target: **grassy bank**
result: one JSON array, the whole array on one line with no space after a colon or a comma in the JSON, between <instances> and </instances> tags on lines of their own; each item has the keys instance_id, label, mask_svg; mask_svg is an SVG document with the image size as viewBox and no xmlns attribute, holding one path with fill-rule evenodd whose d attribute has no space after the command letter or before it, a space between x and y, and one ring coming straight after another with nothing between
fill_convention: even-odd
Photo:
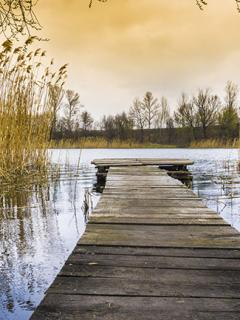
<instances>
[{"instance_id":1,"label":"grassy bank","mask_svg":"<svg viewBox=\"0 0 240 320\"><path fill-rule=\"evenodd\" d=\"M86 138L75 140L68 139L64 140L56 141L52 141L50 145L52 149L53 148L83 148L90 149L101 148L118 149L139 148L175 148L178 146L174 145L164 145L146 142L142 143L134 142L136 141L126 140L125 141L115 140L109 141L103 138L96 138L88 137L90 138Z\"/></svg>"},{"instance_id":2,"label":"grassy bank","mask_svg":"<svg viewBox=\"0 0 240 320\"><path fill-rule=\"evenodd\" d=\"M240 148L240 141L239 139L229 140L211 139L206 139L208 140L204 140L196 141L192 142L189 147L192 148Z\"/></svg>"},{"instance_id":3,"label":"grassy bank","mask_svg":"<svg viewBox=\"0 0 240 320\"><path fill-rule=\"evenodd\" d=\"M135 141L129 140L125 140L123 141L115 139L111 141L101 137L89 137L75 140L71 139L66 139L57 141L53 140L50 144L50 148L57 149L68 148L72 149L76 148L95 149L121 149L142 148L146 148L150 149L151 148L155 149L160 148L205 148L240 148L240 139L231 140L227 140L211 139L196 141L193 142L189 145L182 146L171 144L172 145L159 144L155 143L147 142L140 143Z\"/></svg>"}]
</instances>

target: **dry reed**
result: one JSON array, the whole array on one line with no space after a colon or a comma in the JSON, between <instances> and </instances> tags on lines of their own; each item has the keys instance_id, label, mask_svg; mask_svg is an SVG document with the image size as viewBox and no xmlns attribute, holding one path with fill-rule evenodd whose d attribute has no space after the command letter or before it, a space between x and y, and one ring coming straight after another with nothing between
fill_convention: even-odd
<instances>
[{"instance_id":1,"label":"dry reed","mask_svg":"<svg viewBox=\"0 0 240 320\"><path fill-rule=\"evenodd\" d=\"M21 176L32 175L45 171L48 163L47 152L50 129L53 117L53 112L51 103L50 86L57 86L62 87L66 76L66 65L61 68L56 72L51 71L53 61L50 62L49 66L45 66L45 51L38 49L31 51L29 47L34 42L34 37L29 37L25 42L22 47L13 48L13 44L9 39L2 44L2 50L0 53L0 176L1 180L10 181L15 180Z\"/></svg>"},{"instance_id":2,"label":"dry reed","mask_svg":"<svg viewBox=\"0 0 240 320\"><path fill-rule=\"evenodd\" d=\"M239 148L240 146L240 139L228 140L212 139L209 139L205 140L195 141L190 144L190 148Z\"/></svg>"},{"instance_id":3,"label":"dry reed","mask_svg":"<svg viewBox=\"0 0 240 320\"><path fill-rule=\"evenodd\" d=\"M67 139L62 140L58 141L52 141L51 144L51 148L84 148L88 149L101 148L113 148L119 149L138 148L173 148L177 146L173 145L162 145L154 143L147 142L143 143L139 143L135 141L131 140L122 140L114 139L110 141L104 138L100 137L86 137L88 138L83 138L75 140Z\"/></svg>"}]
</instances>

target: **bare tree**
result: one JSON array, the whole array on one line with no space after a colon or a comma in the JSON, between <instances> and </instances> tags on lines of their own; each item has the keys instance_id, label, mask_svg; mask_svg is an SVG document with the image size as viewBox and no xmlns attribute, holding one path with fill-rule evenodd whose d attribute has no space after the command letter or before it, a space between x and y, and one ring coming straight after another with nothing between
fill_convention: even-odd
<instances>
[{"instance_id":1,"label":"bare tree","mask_svg":"<svg viewBox=\"0 0 240 320\"><path fill-rule=\"evenodd\" d=\"M146 92L146 93L143 99L142 106L144 110L145 117L148 128L148 129L152 129L151 128L158 115L160 106L158 102L158 99L153 97L153 94L150 92Z\"/></svg>"},{"instance_id":2,"label":"bare tree","mask_svg":"<svg viewBox=\"0 0 240 320\"><path fill-rule=\"evenodd\" d=\"M167 122L170 117L170 113L169 106L167 98L163 96L161 99L159 107L159 111L156 117L155 122L155 127L158 128L164 128L162 127L166 126Z\"/></svg>"},{"instance_id":3,"label":"bare tree","mask_svg":"<svg viewBox=\"0 0 240 320\"><path fill-rule=\"evenodd\" d=\"M208 89L204 90L199 90L198 95L192 99L196 108L196 114L197 120L201 126L203 131L203 138L206 139L207 137L207 128L213 125L217 122L218 114L220 107L221 103L219 97L216 95L211 95L210 91L211 90Z\"/></svg>"},{"instance_id":4,"label":"bare tree","mask_svg":"<svg viewBox=\"0 0 240 320\"><path fill-rule=\"evenodd\" d=\"M82 129L83 129L85 133L89 130L90 130L93 124L94 120L90 113L87 111L83 111L81 114L81 123Z\"/></svg>"},{"instance_id":5,"label":"bare tree","mask_svg":"<svg viewBox=\"0 0 240 320\"><path fill-rule=\"evenodd\" d=\"M136 98L133 102L133 104L129 111L129 115L132 120L133 120L134 124L134 126L140 129L144 129L146 122L146 120L144 110L142 106L142 102L138 99L140 98Z\"/></svg>"},{"instance_id":6,"label":"bare tree","mask_svg":"<svg viewBox=\"0 0 240 320\"><path fill-rule=\"evenodd\" d=\"M115 136L115 128L114 117L110 115L111 116L104 116L102 120L102 128L104 129L106 136L109 141L113 139Z\"/></svg>"},{"instance_id":7,"label":"bare tree","mask_svg":"<svg viewBox=\"0 0 240 320\"><path fill-rule=\"evenodd\" d=\"M127 116L128 115L124 112L120 113L122 114L117 114L114 118L114 124L117 138L121 140L125 140L130 138L130 134L133 128L133 122L131 118Z\"/></svg>"},{"instance_id":8,"label":"bare tree","mask_svg":"<svg viewBox=\"0 0 240 320\"><path fill-rule=\"evenodd\" d=\"M67 102L65 105L65 115L64 120L67 130L71 133L74 128L74 126L76 123L77 117L79 114L81 106L80 105L80 99L79 94L75 92L72 90L67 90L66 93L66 98Z\"/></svg>"},{"instance_id":9,"label":"bare tree","mask_svg":"<svg viewBox=\"0 0 240 320\"><path fill-rule=\"evenodd\" d=\"M196 125L196 112L195 107L193 103L193 101L189 100L189 99L185 93L182 93L181 97L178 103L178 107L176 112L174 112L174 117L175 121L178 126L191 128L193 129Z\"/></svg>"},{"instance_id":10,"label":"bare tree","mask_svg":"<svg viewBox=\"0 0 240 320\"><path fill-rule=\"evenodd\" d=\"M168 142L171 143L173 139L174 133L174 121L172 117L169 117L166 122L166 127L168 135Z\"/></svg>"},{"instance_id":11,"label":"bare tree","mask_svg":"<svg viewBox=\"0 0 240 320\"><path fill-rule=\"evenodd\" d=\"M138 99L140 98L136 98L133 102L133 105L130 107L129 114L130 119L132 119L133 123L136 128L140 129L141 135L141 142L143 142L144 138L144 129L146 122L145 114L144 110L142 106L142 102Z\"/></svg>"},{"instance_id":12,"label":"bare tree","mask_svg":"<svg viewBox=\"0 0 240 320\"><path fill-rule=\"evenodd\" d=\"M226 86L225 89L225 94L226 92L225 99L225 106L228 108L235 108L237 107L237 103L239 91L238 86L231 81L228 81Z\"/></svg>"},{"instance_id":13,"label":"bare tree","mask_svg":"<svg viewBox=\"0 0 240 320\"><path fill-rule=\"evenodd\" d=\"M52 138L54 133L56 129L57 119L57 114L60 108L62 100L64 95L64 91L62 87L60 86L54 85L50 85L49 88L49 99L51 107L52 113L52 122L50 132L50 138Z\"/></svg>"},{"instance_id":14,"label":"bare tree","mask_svg":"<svg viewBox=\"0 0 240 320\"><path fill-rule=\"evenodd\" d=\"M239 120L238 115L238 98L239 90L237 85L230 81L228 81L226 86L225 89L225 102L224 106L219 115L219 124L221 128L222 132L222 136L225 138L230 138L237 137L238 133Z\"/></svg>"}]
</instances>

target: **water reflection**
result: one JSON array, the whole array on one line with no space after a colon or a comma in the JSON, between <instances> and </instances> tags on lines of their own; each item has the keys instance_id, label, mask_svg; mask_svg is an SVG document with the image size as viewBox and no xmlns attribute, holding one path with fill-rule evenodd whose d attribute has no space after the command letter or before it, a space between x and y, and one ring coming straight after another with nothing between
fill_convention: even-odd
<instances>
[{"instance_id":1,"label":"water reflection","mask_svg":"<svg viewBox=\"0 0 240 320\"><path fill-rule=\"evenodd\" d=\"M195 165L191 168L194 179L193 180L193 190L201 197L205 200L206 205L216 211L227 221L238 230L240 230L240 185L239 164L238 160L227 160L212 161L200 160L195 163Z\"/></svg>"},{"instance_id":2,"label":"water reflection","mask_svg":"<svg viewBox=\"0 0 240 320\"><path fill-rule=\"evenodd\" d=\"M0 320L28 320L32 310L38 305L45 291L53 280L85 229L85 223L88 219L88 212L96 205L99 195L91 190L96 181L94 168L89 165L94 158L119 157L151 157L187 158L195 160L195 165L190 169L193 176L193 189L200 197L204 198L208 206L219 212L227 221L240 230L240 179L238 163L238 154L236 150L205 150L171 149L138 150L134 149L122 150L100 150L84 150L81 155L81 166L80 161L79 150L57 150L53 152L52 162L60 164L59 171L53 170L46 181L16 182L15 186L2 185L0 191Z\"/></svg>"},{"instance_id":3,"label":"water reflection","mask_svg":"<svg viewBox=\"0 0 240 320\"><path fill-rule=\"evenodd\" d=\"M54 278L84 231L89 212L95 204L98 198L97 194L92 193L92 187L95 177L95 170L91 168L70 165L60 167L58 175L54 175L45 181L26 183L17 183L13 186L2 186L0 202L0 306L0 320L17 319L28 319L32 311L40 301L45 291Z\"/></svg>"}]
</instances>

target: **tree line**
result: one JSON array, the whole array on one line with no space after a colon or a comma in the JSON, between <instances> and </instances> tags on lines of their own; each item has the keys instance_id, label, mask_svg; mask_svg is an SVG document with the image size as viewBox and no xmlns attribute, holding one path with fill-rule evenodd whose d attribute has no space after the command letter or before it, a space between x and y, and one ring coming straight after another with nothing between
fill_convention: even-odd
<instances>
[{"instance_id":1,"label":"tree line","mask_svg":"<svg viewBox=\"0 0 240 320\"><path fill-rule=\"evenodd\" d=\"M56 87L52 87L51 92L55 113L53 120L51 133L52 139L82 138L80 137L99 136L104 137L110 141L114 139L125 140L131 139L140 142L167 143L174 143L181 140L184 145L195 140L211 138L228 139L234 139L238 137L239 133L239 124L240 120L239 115L240 107L238 99L239 97L239 90L237 85L229 80L225 87L225 93L222 99L210 89L200 89L192 96L182 93L175 108L171 108L167 98L163 96L160 99L156 97L149 91L145 93L142 99L138 98L134 99L127 112L122 112L115 115L104 115L100 121L95 121L92 115L81 105L79 94L70 89L64 92Z\"/></svg>"}]
</instances>

